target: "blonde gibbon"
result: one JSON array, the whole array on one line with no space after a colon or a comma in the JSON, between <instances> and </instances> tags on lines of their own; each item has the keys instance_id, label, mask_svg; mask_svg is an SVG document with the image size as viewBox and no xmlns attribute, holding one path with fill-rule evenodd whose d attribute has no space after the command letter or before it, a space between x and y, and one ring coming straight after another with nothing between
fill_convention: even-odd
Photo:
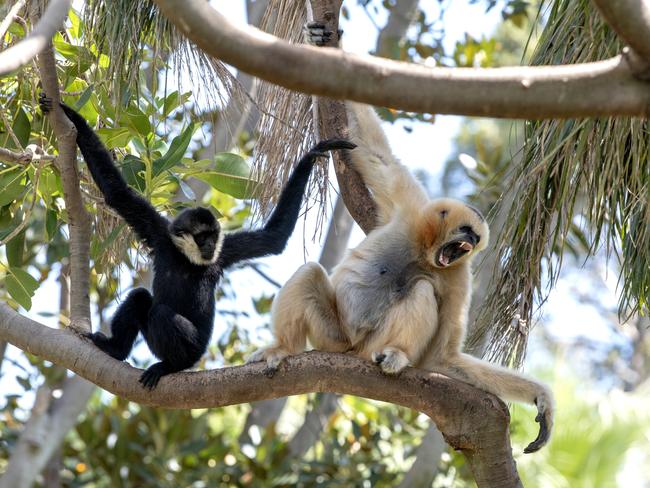
<instances>
[{"instance_id":1,"label":"blonde gibbon","mask_svg":"<svg viewBox=\"0 0 650 488\"><path fill-rule=\"evenodd\" d=\"M496 366L460 352L464 341L472 285L471 262L475 255L488 245L489 230L484 218L478 210L460 201L446 198L430 200L422 187L410 173L393 155L375 112L371 107L349 102L347 106L351 140L358 146L349 153L353 164L369 187L378 206L378 225L333 271L330 277L318 263L307 263L298 270L275 297L272 312L275 342L271 347L256 352L248 362L265 360L270 368L276 368L284 357L304 351L307 340L315 349L334 352L352 352L377 364L385 373L396 374L409 365L441 373L497 395L506 401L518 401L536 405L540 427L539 436L524 450L528 453L536 451L548 441L553 423L553 397L547 386L505 368Z\"/></svg>"}]
</instances>

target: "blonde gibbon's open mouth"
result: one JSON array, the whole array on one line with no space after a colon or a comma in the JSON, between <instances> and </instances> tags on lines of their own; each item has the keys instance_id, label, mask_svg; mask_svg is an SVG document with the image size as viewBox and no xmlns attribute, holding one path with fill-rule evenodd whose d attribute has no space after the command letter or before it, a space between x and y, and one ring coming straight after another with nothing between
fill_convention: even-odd
<instances>
[{"instance_id":1,"label":"blonde gibbon's open mouth","mask_svg":"<svg viewBox=\"0 0 650 488\"><path fill-rule=\"evenodd\" d=\"M474 249L474 245L466 240L457 240L445 244L439 251L436 261L437 265L441 267L446 267Z\"/></svg>"}]
</instances>

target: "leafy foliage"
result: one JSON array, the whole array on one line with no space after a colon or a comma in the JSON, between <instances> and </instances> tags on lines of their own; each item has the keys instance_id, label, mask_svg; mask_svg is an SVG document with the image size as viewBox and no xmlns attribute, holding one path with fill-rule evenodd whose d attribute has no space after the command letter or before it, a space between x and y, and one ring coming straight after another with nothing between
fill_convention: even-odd
<instances>
[{"instance_id":1,"label":"leafy foliage","mask_svg":"<svg viewBox=\"0 0 650 488\"><path fill-rule=\"evenodd\" d=\"M76 108L91 123L100 127L97 131L102 140L122 161L118 163L126 180L162 211L170 214L187 204L171 198L180 190L191 199L197 199L185 180L216 165L210 174L212 190L240 198L250 198L252 193L245 191L250 182L250 169L244 159L236 154L222 153L214 160L194 161L190 156L199 125L184 122L181 109L189 107L192 93L175 90L162 95L157 95L155 83L147 84L143 75L137 78L141 83L138 98L130 89L130 79L125 78L117 88L120 97L116 106L112 87L104 81L111 78L116 63L111 56L117 52L117 46L94 42L99 31L92 29L72 10L66 31L56 33L53 43L60 60L57 65L58 75L62 82L64 102ZM45 269L64 258L68 252L64 245L67 216L63 205L61 184L57 166L53 164L56 148L48 122L41 114L34 99L39 90L34 77L21 74L4 76L0 88L0 146L22 153L29 143L42 148L49 157L29 162L0 162L0 243L6 244L6 258L0 261L0 275L4 275L4 290L16 305L30 309L31 300L41 280L34 278L28 268L43 267L34 260L38 242L45 242L47 258ZM88 200L95 202L95 230L91 247L96 273L106 272L120 263L135 264L128 252L131 241L127 226L105 205L88 172L81 172L82 190ZM7 35L12 39L23 34L12 26ZM134 22L143 21L136 15ZM119 62L128 64L124 57Z\"/></svg>"},{"instance_id":2,"label":"leafy foliage","mask_svg":"<svg viewBox=\"0 0 650 488\"><path fill-rule=\"evenodd\" d=\"M621 268L619 313L624 316L647 311L650 303L650 274L648 270L650 241L650 152L648 123L644 120L620 118L532 122L526 123L526 141L522 162L513 181L518 194L497 244L502 266L491 284L491 297L479 320L484 331L494 331L489 349L491 357L507 363L518 363L522 358L536 303L543 303L549 290L541 287L543 272L547 274L549 287L557 280L564 250L571 247L571 236L577 227L583 230L590 253L594 253L602 246L617 257ZM558 0L552 4L547 23L533 58L534 64L564 64L598 60L617 54L623 46L587 0L577 2Z\"/></svg>"}]
</instances>

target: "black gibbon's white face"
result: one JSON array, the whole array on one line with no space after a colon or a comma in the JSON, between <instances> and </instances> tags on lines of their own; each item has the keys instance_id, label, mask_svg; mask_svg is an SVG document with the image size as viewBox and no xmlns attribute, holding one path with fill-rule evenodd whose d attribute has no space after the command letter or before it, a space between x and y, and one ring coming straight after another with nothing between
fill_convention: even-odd
<instances>
[{"instance_id":1,"label":"black gibbon's white face","mask_svg":"<svg viewBox=\"0 0 650 488\"><path fill-rule=\"evenodd\" d=\"M170 231L172 240L178 249L194 264L202 266L214 264L219 256L223 242L223 235L218 222L209 210L198 206L198 208L183 210L170 225Z\"/></svg>"},{"instance_id":2,"label":"black gibbon's white face","mask_svg":"<svg viewBox=\"0 0 650 488\"><path fill-rule=\"evenodd\" d=\"M422 221L422 232L425 237L427 259L435 268L448 268L466 260L486 247L489 239L489 229L483 217L478 210L460 201L445 198L432 201L424 211Z\"/></svg>"}]
</instances>

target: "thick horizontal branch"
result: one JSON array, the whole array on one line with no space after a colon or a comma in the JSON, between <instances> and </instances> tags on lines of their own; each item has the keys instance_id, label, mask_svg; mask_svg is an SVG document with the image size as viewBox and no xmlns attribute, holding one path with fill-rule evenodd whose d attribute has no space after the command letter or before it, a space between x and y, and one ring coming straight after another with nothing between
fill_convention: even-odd
<instances>
[{"instance_id":1,"label":"thick horizontal branch","mask_svg":"<svg viewBox=\"0 0 650 488\"><path fill-rule=\"evenodd\" d=\"M19 42L13 46L0 53L0 77L20 68L29 62L37 55L47 47L57 30L61 28L71 6L71 0L52 0L45 11L40 20L32 32Z\"/></svg>"},{"instance_id":2,"label":"thick horizontal branch","mask_svg":"<svg viewBox=\"0 0 650 488\"><path fill-rule=\"evenodd\" d=\"M650 64L650 1L646 0L592 0L607 22L614 30L645 63L647 68Z\"/></svg>"},{"instance_id":3,"label":"thick horizontal branch","mask_svg":"<svg viewBox=\"0 0 650 488\"><path fill-rule=\"evenodd\" d=\"M434 420L450 445L464 453L472 465L479 486L520 486L516 483L503 484L504 479L510 480L514 469L509 437L509 413L504 403L496 397L466 384L436 374L410 368L398 376L386 376L374 365L350 355L315 352L304 353L287 359L272 378L266 375L263 363L198 372L186 372L163 377L155 391L144 390L137 381L142 371L115 360L100 351L90 342L71 331L49 328L22 316L4 304L0 304L0 340L5 340L24 350L67 368L106 390L129 400L152 406L174 408L197 408L218 407L312 392L332 392L354 395L399 404L425 413Z\"/></svg>"},{"instance_id":4,"label":"thick horizontal branch","mask_svg":"<svg viewBox=\"0 0 650 488\"><path fill-rule=\"evenodd\" d=\"M253 27L239 28L202 0L154 0L162 11L175 26L205 52L261 79L301 92L418 112L530 119L559 118L616 115L645 116L650 114L650 85L635 78L625 59L620 56L604 61L575 65L540 67L480 68L432 68L363 55L350 54L337 49L290 44Z\"/></svg>"}]
</instances>

